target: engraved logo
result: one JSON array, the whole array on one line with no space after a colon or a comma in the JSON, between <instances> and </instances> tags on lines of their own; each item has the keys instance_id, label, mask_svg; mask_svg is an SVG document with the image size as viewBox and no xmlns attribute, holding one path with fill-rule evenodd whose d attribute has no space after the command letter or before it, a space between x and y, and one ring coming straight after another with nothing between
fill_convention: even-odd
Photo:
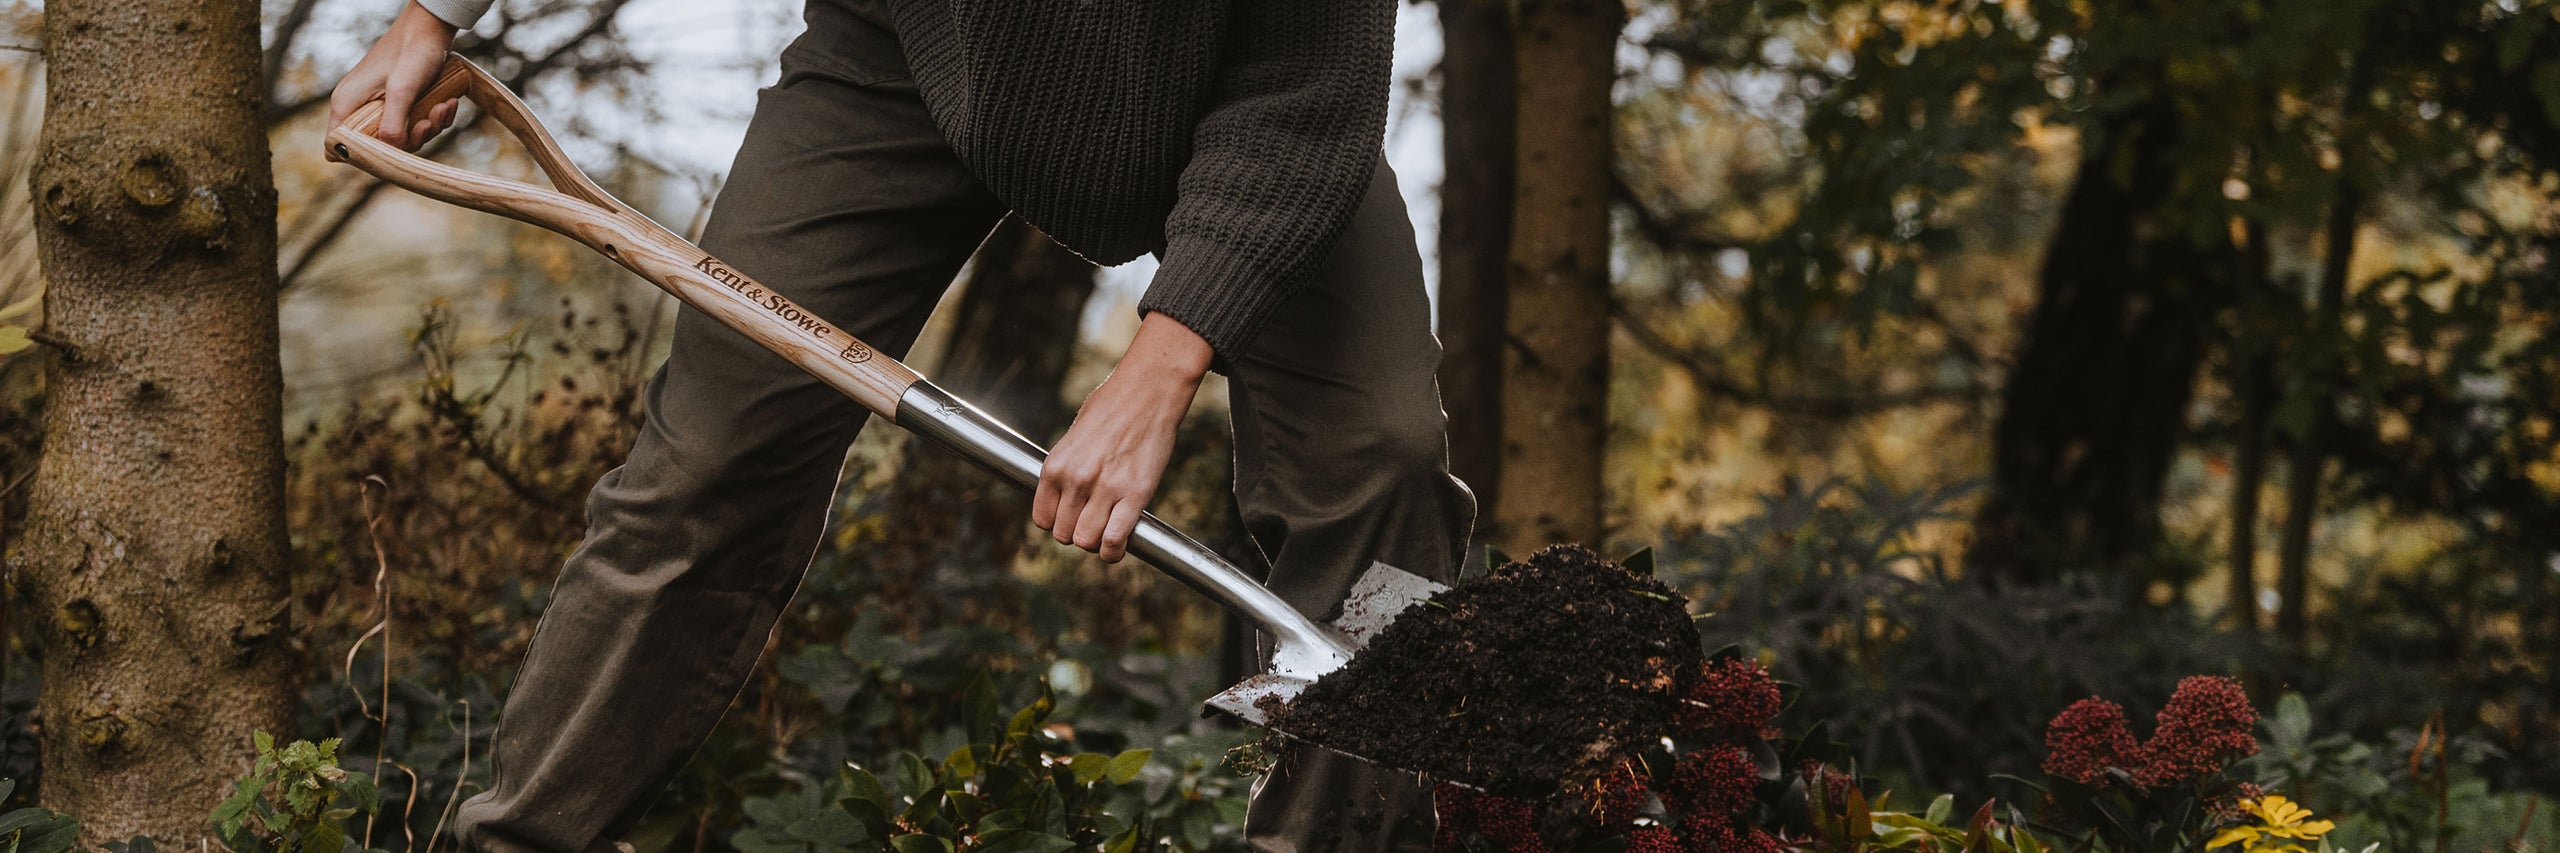
<instances>
[{"instance_id":1,"label":"engraved logo","mask_svg":"<svg viewBox=\"0 0 2560 853\"><path fill-rule=\"evenodd\" d=\"M856 363L866 362L872 358L873 354L872 350L858 340L849 343L839 355L848 361Z\"/></svg>"},{"instance_id":2,"label":"engraved logo","mask_svg":"<svg viewBox=\"0 0 2560 853\"><path fill-rule=\"evenodd\" d=\"M804 310L779 293L774 293L734 270L727 267L713 257L706 255L693 266L695 270L702 272L715 282L745 297L749 303L772 314L791 326L824 342L834 330L819 317ZM856 344L842 354L847 358L858 362L870 358L867 350ZM857 358L855 350L863 350Z\"/></svg>"}]
</instances>

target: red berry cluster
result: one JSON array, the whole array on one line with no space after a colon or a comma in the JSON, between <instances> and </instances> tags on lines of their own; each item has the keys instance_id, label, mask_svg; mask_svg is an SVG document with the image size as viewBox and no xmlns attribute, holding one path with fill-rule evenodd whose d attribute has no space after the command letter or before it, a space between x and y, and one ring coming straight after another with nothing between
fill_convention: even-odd
<instances>
[{"instance_id":1,"label":"red berry cluster","mask_svg":"<svg viewBox=\"0 0 2560 853\"><path fill-rule=\"evenodd\" d=\"M1648 825L1634 828L1628 832L1626 853L1682 853L1680 841L1669 827Z\"/></svg>"},{"instance_id":2,"label":"red berry cluster","mask_svg":"<svg viewBox=\"0 0 2560 853\"><path fill-rule=\"evenodd\" d=\"M1684 853L1773 853L1781 849L1777 840L1755 824L1751 814L1757 804L1758 768L1746 747L1773 734L1767 727L1780 709L1782 697L1776 683L1757 661L1730 656L1705 662L1675 716L1675 727L1686 737L1707 743L1677 757L1668 786Z\"/></svg>"},{"instance_id":3,"label":"red berry cluster","mask_svg":"<svg viewBox=\"0 0 2560 853\"><path fill-rule=\"evenodd\" d=\"M1638 817L1651 795L1649 780L1637 762L1625 761L1593 783L1584 797L1591 803L1594 818L1602 826L1628 825Z\"/></svg>"},{"instance_id":4,"label":"red berry cluster","mask_svg":"<svg viewBox=\"0 0 2560 853\"><path fill-rule=\"evenodd\" d=\"M2046 738L2049 754L2043 764L2045 773L2087 785L2104 787L2106 781L2105 770L2110 767L2131 768L2142 766L2141 749L2129 731L2125 713L2117 703L2093 696L2074 703L2050 721Z\"/></svg>"},{"instance_id":5,"label":"red berry cluster","mask_svg":"<svg viewBox=\"0 0 2560 853\"><path fill-rule=\"evenodd\" d=\"M1471 850L1504 853L1550 853L1536 826L1537 806L1532 802L1442 783L1434 788L1434 808L1438 821L1434 848L1440 853Z\"/></svg>"},{"instance_id":6,"label":"red berry cluster","mask_svg":"<svg viewBox=\"0 0 2560 853\"><path fill-rule=\"evenodd\" d=\"M1681 754L1675 764L1669 786L1675 808L1688 815L1714 815L1729 816L1745 810L1755 803L1759 778L1755 762L1741 746L1717 745Z\"/></svg>"},{"instance_id":7,"label":"red berry cluster","mask_svg":"<svg viewBox=\"0 0 2560 853\"><path fill-rule=\"evenodd\" d=\"M2102 788L2110 785L2109 767L2129 772L2138 788L2155 788L2219 773L2231 760L2256 753L2257 743L2252 733L2258 717L2237 680L2215 676L2195 676L2184 679L2158 715L2156 728L2149 741L2137 744L2130 732L2121 706L2094 696L2075 703L2051 721L2047 734L2048 756L2043 766L2047 774Z\"/></svg>"},{"instance_id":8,"label":"red berry cluster","mask_svg":"<svg viewBox=\"0 0 2560 853\"><path fill-rule=\"evenodd\" d=\"M1707 661L1675 716L1675 725L1682 733L1698 737L1756 738L1763 735L1763 729L1780 709L1781 695L1774 681L1756 661L1737 657Z\"/></svg>"},{"instance_id":9,"label":"red berry cluster","mask_svg":"<svg viewBox=\"0 0 2560 853\"><path fill-rule=\"evenodd\" d=\"M1782 844L1752 822L1760 778L1748 746L1771 734L1765 730L1780 708L1781 693L1765 669L1753 660L1730 658L1704 664L1674 718L1675 728L1685 739L1703 744L1676 757L1661 792L1672 825L1634 825L1655 793L1643 766L1626 761L1580 791L1600 828L1626 833L1629 853L1780 853ZM1443 784L1434 793L1439 821L1436 853L1549 853L1535 826L1539 804Z\"/></svg>"},{"instance_id":10,"label":"red berry cluster","mask_svg":"<svg viewBox=\"0 0 2560 853\"><path fill-rule=\"evenodd\" d=\"M2146 788L2219 773L2230 760L2254 754L2258 748L2253 732L2258 717L2240 684L2234 679L2212 676L2195 676L2182 680L2168 703L2158 715L2158 727L2143 748L2147 759L2135 779Z\"/></svg>"},{"instance_id":11,"label":"red berry cluster","mask_svg":"<svg viewBox=\"0 0 2560 853\"><path fill-rule=\"evenodd\" d=\"M1729 818L1691 816L1682 820L1680 830L1683 853L1781 853L1784 849L1777 839L1756 826Z\"/></svg>"}]
</instances>

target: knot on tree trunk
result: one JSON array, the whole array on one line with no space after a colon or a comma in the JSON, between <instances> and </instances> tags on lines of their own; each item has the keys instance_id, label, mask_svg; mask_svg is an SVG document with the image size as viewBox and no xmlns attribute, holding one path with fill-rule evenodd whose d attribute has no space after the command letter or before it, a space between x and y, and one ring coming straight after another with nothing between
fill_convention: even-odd
<instances>
[{"instance_id":1,"label":"knot on tree trunk","mask_svg":"<svg viewBox=\"0 0 2560 853\"><path fill-rule=\"evenodd\" d=\"M243 199L254 201L253 189L236 185L242 177L237 169L202 166L221 162L221 152L209 150L180 150L109 143L66 146L51 153L33 179L43 224L98 250L157 260L174 252L225 252L232 247Z\"/></svg>"}]
</instances>

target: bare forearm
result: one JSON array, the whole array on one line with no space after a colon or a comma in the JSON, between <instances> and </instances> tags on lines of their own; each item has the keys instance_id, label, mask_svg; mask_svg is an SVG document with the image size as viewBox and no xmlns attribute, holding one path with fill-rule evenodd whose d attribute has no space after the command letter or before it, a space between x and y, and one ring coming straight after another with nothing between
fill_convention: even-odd
<instances>
[{"instance_id":1,"label":"bare forearm","mask_svg":"<svg viewBox=\"0 0 2560 853\"><path fill-rule=\"evenodd\" d=\"M1043 469L1033 503L1033 521L1060 542L1073 544L1114 563L1125 554L1127 539L1158 485L1171 453L1174 435L1214 355L1208 342L1168 315L1150 314L1112 373L1085 402L1067 434L1058 441Z\"/></svg>"}]
</instances>

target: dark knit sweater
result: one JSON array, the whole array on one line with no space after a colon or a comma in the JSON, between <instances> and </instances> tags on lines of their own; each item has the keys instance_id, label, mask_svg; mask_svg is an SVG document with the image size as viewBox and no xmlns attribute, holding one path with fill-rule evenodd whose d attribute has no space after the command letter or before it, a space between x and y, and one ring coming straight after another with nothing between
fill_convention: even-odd
<instances>
[{"instance_id":1,"label":"dark knit sweater","mask_svg":"<svg viewBox=\"0 0 2560 853\"><path fill-rule=\"evenodd\" d=\"M1173 317L1209 341L1223 370L1252 340L1274 308L1302 286L1360 203L1381 148L1393 45L1394 0L890 0L903 48L931 114L963 161L1027 222L1091 261L1109 265L1157 251L1163 263L1138 308Z\"/></svg>"}]
</instances>

